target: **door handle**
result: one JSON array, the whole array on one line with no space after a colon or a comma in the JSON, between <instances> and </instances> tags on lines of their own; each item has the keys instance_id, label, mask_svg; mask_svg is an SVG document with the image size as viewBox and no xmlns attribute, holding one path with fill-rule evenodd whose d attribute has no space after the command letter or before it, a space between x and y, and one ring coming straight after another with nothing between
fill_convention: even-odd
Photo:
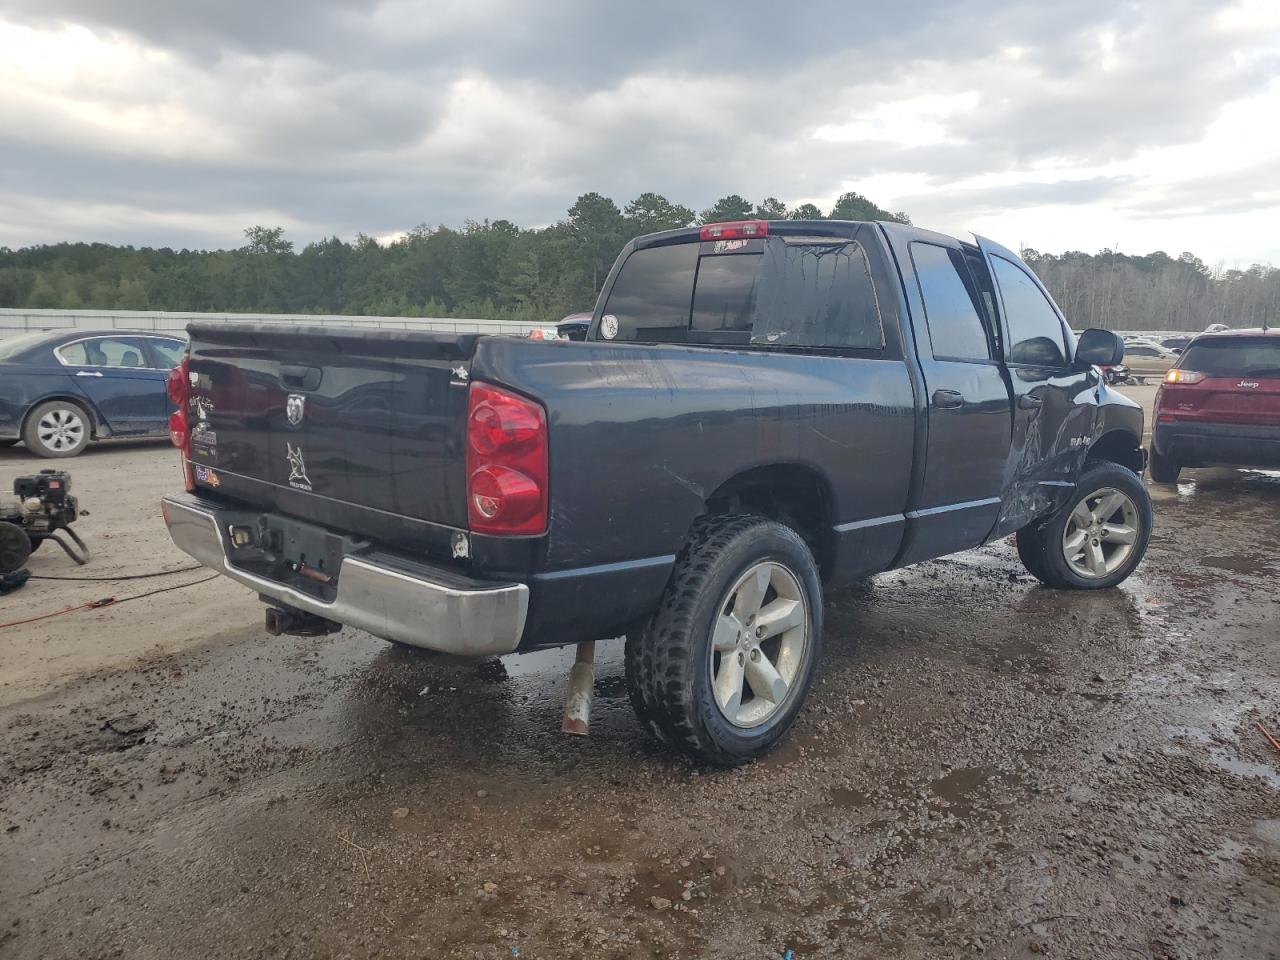
<instances>
[{"instance_id":1,"label":"door handle","mask_svg":"<svg viewBox=\"0 0 1280 960\"><path fill-rule=\"evenodd\" d=\"M104 376L101 372L89 371L77 371L76 376L79 377L93 377L100 378Z\"/></svg>"},{"instance_id":2,"label":"door handle","mask_svg":"<svg viewBox=\"0 0 1280 960\"><path fill-rule=\"evenodd\" d=\"M935 391L932 397L933 403L937 408L946 409L952 409L961 407L965 401L963 395L956 391L945 389L940 389Z\"/></svg>"},{"instance_id":3,"label":"door handle","mask_svg":"<svg viewBox=\"0 0 1280 960\"><path fill-rule=\"evenodd\" d=\"M1028 394L1019 395L1018 402L1018 407L1022 409L1035 409L1041 407L1043 402L1041 398Z\"/></svg>"}]
</instances>

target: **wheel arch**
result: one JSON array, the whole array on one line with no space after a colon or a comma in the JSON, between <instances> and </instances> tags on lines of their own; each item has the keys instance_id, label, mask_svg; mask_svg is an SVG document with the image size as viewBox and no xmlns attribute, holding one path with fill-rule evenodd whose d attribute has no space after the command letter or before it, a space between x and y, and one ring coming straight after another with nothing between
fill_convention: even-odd
<instances>
[{"instance_id":1,"label":"wheel arch","mask_svg":"<svg viewBox=\"0 0 1280 960\"><path fill-rule=\"evenodd\" d=\"M756 466L740 471L717 487L706 500L705 515L713 516L737 513L753 513L781 522L795 530L809 546L825 579L834 561L834 540L832 532L834 509L834 494L826 477L813 466L795 462L779 462Z\"/></svg>"},{"instance_id":2,"label":"wheel arch","mask_svg":"<svg viewBox=\"0 0 1280 960\"><path fill-rule=\"evenodd\" d=\"M1141 444L1141 440L1128 430L1116 428L1104 433L1090 445L1085 462L1102 460L1115 463L1128 468L1140 476L1145 466L1146 456Z\"/></svg>"}]
</instances>

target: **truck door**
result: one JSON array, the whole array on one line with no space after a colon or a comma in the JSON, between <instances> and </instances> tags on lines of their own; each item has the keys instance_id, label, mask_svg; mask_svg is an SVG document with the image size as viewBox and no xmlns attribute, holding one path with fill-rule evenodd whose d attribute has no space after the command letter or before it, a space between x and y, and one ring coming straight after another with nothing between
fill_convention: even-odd
<instances>
[{"instance_id":1,"label":"truck door","mask_svg":"<svg viewBox=\"0 0 1280 960\"><path fill-rule=\"evenodd\" d=\"M907 515L907 533L896 565L903 565L978 546L989 536L1000 510L1001 486L1011 438L1011 396L998 359L997 342L961 244L950 238L918 231L890 234L899 263L912 319L916 357L923 376L927 406L925 456Z\"/></svg>"},{"instance_id":2,"label":"truck door","mask_svg":"<svg viewBox=\"0 0 1280 960\"><path fill-rule=\"evenodd\" d=\"M1073 486L1080 459L1085 455L1096 415L1095 397L1100 378L1094 368L1078 371L1070 369L1076 343L1070 329L1042 284L1016 254L979 236L977 241L993 284L994 299L999 311L1005 364L1014 398L1012 440L1002 481L1000 516L991 534L993 538L1015 531L1051 507Z\"/></svg>"}]
</instances>

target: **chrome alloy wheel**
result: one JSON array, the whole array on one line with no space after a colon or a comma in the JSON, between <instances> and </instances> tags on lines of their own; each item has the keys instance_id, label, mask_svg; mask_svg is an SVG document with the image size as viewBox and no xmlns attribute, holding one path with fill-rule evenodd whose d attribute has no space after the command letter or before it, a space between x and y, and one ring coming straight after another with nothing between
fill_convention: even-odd
<instances>
[{"instance_id":1,"label":"chrome alloy wheel","mask_svg":"<svg viewBox=\"0 0 1280 960\"><path fill-rule=\"evenodd\" d=\"M1120 568L1132 555L1139 536L1140 515L1136 506L1129 496L1115 488L1105 487L1090 494L1074 508L1064 529L1062 545L1067 564L1074 573L1085 579L1100 579Z\"/></svg>"},{"instance_id":2,"label":"chrome alloy wheel","mask_svg":"<svg viewBox=\"0 0 1280 960\"><path fill-rule=\"evenodd\" d=\"M800 676L810 649L808 605L799 580L787 567L770 560L754 564L735 582L720 605L710 647L710 669L714 698L723 716L735 726L747 728L765 724L787 700Z\"/></svg>"},{"instance_id":3,"label":"chrome alloy wheel","mask_svg":"<svg viewBox=\"0 0 1280 960\"><path fill-rule=\"evenodd\" d=\"M36 434L40 443L51 451L62 452L76 448L83 442L85 433L85 424L81 416L74 410L67 407L60 407L46 411L37 423Z\"/></svg>"}]
</instances>

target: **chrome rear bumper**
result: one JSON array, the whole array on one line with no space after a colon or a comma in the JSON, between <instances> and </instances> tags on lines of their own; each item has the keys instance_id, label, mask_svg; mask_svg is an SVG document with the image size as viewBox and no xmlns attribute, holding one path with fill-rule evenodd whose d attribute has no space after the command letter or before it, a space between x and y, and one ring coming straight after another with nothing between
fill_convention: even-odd
<instances>
[{"instance_id":1,"label":"chrome rear bumper","mask_svg":"<svg viewBox=\"0 0 1280 960\"><path fill-rule=\"evenodd\" d=\"M218 510L194 498L164 497L161 506L173 542L199 562L284 605L409 645L464 656L487 656L514 652L521 638L527 614L529 590L526 584L469 581L467 588L384 567L360 556L347 556L342 562L335 599L329 603L284 584L235 567L228 558L227 535L218 519Z\"/></svg>"}]
</instances>

